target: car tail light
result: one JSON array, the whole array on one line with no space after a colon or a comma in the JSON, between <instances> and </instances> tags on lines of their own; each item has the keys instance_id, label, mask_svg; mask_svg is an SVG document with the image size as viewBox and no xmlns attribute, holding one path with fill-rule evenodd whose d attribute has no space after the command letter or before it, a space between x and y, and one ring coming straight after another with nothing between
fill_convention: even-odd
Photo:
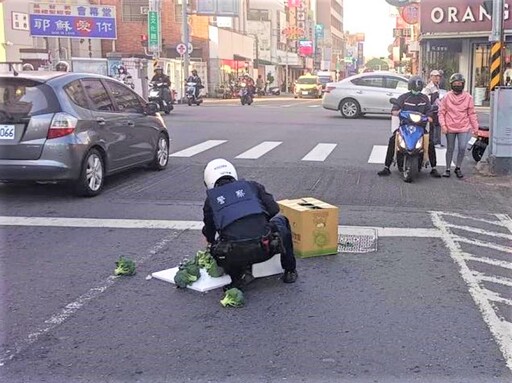
<instances>
[{"instance_id":1,"label":"car tail light","mask_svg":"<svg viewBox=\"0 0 512 383\"><path fill-rule=\"evenodd\" d=\"M52 120L50 128L48 132L47 138L50 139L61 137L68 135L74 132L78 121L78 119L66 113L57 113Z\"/></svg>"},{"instance_id":2,"label":"car tail light","mask_svg":"<svg viewBox=\"0 0 512 383\"><path fill-rule=\"evenodd\" d=\"M325 89L325 93L329 93L333 90L337 88L334 86L327 86Z\"/></svg>"}]
</instances>

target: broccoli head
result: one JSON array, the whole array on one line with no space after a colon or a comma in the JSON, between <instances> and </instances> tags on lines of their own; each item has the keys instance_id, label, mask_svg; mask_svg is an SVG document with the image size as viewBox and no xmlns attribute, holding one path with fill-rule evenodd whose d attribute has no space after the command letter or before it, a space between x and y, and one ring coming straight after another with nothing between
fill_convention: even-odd
<instances>
[{"instance_id":1,"label":"broccoli head","mask_svg":"<svg viewBox=\"0 0 512 383\"><path fill-rule=\"evenodd\" d=\"M226 291L224 297L220 302L223 307L243 307L245 303L245 298L242 291L237 288L231 288Z\"/></svg>"},{"instance_id":2,"label":"broccoli head","mask_svg":"<svg viewBox=\"0 0 512 383\"><path fill-rule=\"evenodd\" d=\"M200 268L204 268L210 276L215 278L224 275L224 270L220 267L218 265L216 261L209 251L198 251L195 259L197 264Z\"/></svg>"},{"instance_id":3,"label":"broccoli head","mask_svg":"<svg viewBox=\"0 0 512 383\"><path fill-rule=\"evenodd\" d=\"M198 277L194 275L189 274L186 269L181 269L175 274L174 281L178 288L184 288L198 280Z\"/></svg>"},{"instance_id":4,"label":"broccoli head","mask_svg":"<svg viewBox=\"0 0 512 383\"><path fill-rule=\"evenodd\" d=\"M136 267L135 262L129 259L122 257L121 257L115 262L116 268L114 274L117 276L131 276L136 274Z\"/></svg>"}]
</instances>

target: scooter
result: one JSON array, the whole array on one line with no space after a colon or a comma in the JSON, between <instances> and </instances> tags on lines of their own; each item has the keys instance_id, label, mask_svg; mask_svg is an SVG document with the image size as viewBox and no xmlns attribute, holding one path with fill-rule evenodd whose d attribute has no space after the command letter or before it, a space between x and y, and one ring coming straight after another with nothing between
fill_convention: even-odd
<instances>
[{"instance_id":1,"label":"scooter","mask_svg":"<svg viewBox=\"0 0 512 383\"><path fill-rule=\"evenodd\" d=\"M200 94L197 98L196 95L196 91L197 83L193 82L187 82L186 95L187 102L188 106L192 106L190 105L195 104L198 106L203 102L203 98Z\"/></svg>"},{"instance_id":2,"label":"scooter","mask_svg":"<svg viewBox=\"0 0 512 383\"><path fill-rule=\"evenodd\" d=\"M473 159L477 162L481 160L484 153L489 143L489 127L485 126L478 128L477 136L470 139L468 143L467 149L471 151Z\"/></svg>"},{"instance_id":3,"label":"scooter","mask_svg":"<svg viewBox=\"0 0 512 383\"><path fill-rule=\"evenodd\" d=\"M243 105L248 104L246 105L251 105L253 101L252 97L250 93L246 83L241 83L241 87L239 95L240 97L241 104Z\"/></svg>"},{"instance_id":4,"label":"scooter","mask_svg":"<svg viewBox=\"0 0 512 383\"><path fill-rule=\"evenodd\" d=\"M174 108L172 101L170 102L165 101L162 93L164 88L168 88L168 85L164 83L151 82L149 92L148 98L150 102L156 102L159 107L160 111L162 111L166 114L169 114Z\"/></svg>"},{"instance_id":5,"label":"scooter","mask_svg":"<svg viewBox=\"0 0 512 383\"><path fill-rule=\"evenodd\" d=\"M424 157L425 151L424 147L425 137L425 129L429 121L427 116L420 113L409 111L400 111L398 116L400 121L398 130L396 133L396 149L397 157L403 156L403 178L405 182L410 183L417 174L422 168L424 164ZM397 100L393 98L389 101L393 104L396 104Z\"/></svg>"}]
</instances>

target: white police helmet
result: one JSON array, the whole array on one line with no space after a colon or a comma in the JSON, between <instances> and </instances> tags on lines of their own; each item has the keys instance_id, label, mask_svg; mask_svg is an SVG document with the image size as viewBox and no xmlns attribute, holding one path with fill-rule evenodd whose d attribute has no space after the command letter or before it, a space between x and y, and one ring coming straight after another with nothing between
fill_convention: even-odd
<instances>
[{"instance_id":1,"label":"white police helmet","mask_svg":"<svg viewBox=\"0 0 512 383\"><path fill-rule=\"evenodd\" d=\"M204 182L207 189L213 189L217 181L223 177L231 177L238 181L237 173L235 167L231 163L224 159L216 159L209 162L206 166L204 170Z\"/></svg>"},{"instance_id":2,"label":"white police helmet","mask_svg":"<svg viewBox=\"0 0 512 383\"><path fill-rule=\"evenodd\" d=\"M59 61L56 65L56 71L68 72L70 68L69 69L69 64L65 61Z\"/></svg>"}]
</instances>

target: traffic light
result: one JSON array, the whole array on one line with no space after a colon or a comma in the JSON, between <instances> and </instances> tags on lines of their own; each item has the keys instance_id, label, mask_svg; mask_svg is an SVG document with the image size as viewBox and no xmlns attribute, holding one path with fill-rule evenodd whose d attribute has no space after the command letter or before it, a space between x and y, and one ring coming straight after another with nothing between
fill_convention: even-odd
<instances>
[{"instance_id":1,"label":"traffic light","mask_svg":"<svg viewBox=\"0 0 512 383\"><path fill-rule=\"evenodd\" d=\"M145 34L141 34L140 37L141 44L143 47L147 47L148 45L148 36Z\"/></svg>"}]
</instances>

